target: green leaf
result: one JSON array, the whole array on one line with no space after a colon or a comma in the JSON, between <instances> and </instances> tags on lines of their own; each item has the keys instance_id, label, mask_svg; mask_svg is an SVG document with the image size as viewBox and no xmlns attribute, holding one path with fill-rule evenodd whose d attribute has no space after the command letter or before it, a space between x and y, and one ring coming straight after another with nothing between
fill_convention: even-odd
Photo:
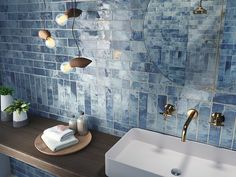
<instances>
[{"instance_id":1,"label":"green leaf","mask_svg":"<svg viewBox=\"0 0 236 177\"><path fill-rule=\"evenodd\" d=\"M9 106L3 111L5 111L9 113L13 113L15 110L19 115L23 110L23 112L27 112L29 109L29 107L30 103L27 103L19 99L20 100L16 100Z\"/></svg>"},{"instance_id":2,"label":"green leaf","mask_svg":"<svg viewBox=\"0 0 236 177\"><path fill-rule=\"evenodd\" d=\"M13 93L13 89L3 86L0 86L0 95L12 95Z\"/></svg>"},{"instance_id":3,"label":"green leaf","mask_svg":"<svg viewBox=\"0 0 236 177\"><path fill-rule=\"evenodd\" d=\"M21 108L23 108L27 106L27 104L23 104L22 106L21 104Z\"/></svg>"}]
</instances>

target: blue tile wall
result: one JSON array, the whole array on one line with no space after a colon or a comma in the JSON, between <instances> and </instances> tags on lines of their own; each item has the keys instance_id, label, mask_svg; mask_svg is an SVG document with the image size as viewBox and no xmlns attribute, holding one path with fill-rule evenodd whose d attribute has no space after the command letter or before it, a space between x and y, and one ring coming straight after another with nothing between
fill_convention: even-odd
<instances>
[{"instance_id":1,"label":"blue tile wall","mask_svg":"<svg viewBox=\"0 0 236 177\"><path fill-rule=\"evenodd\" d=\"M64 0L48 0L46 11L41 0L8 0L0 2L0 83L11 87L15 89L14 97L26 100L31 103L31 112L47 117L67 122L78 115L80 110L84 111L89 120L90 128L111 134L121 136L131 128L139 127L161 132L179 137L186 118L187 109L194 108L199 111L199 118L190 124L187 138L196 141L233 150L236 150L235 122L236 110L236 74L235 70L236 50L235 44L236 38L236 5L235 0L227 0L226 12L224 17L223 32L219 64L216 75L210 76L209 85L213 85L216 77L216 88L210 87L207 91L192 87L191 72L188 71L188 82L182 83L184 76L182 67L187 56L186 50L168 53L173 65L170 77L179 78L173 82L164 77L160 69L151 63L152 58L148 57L145 41L144 21L149 0L123 0L111 1L103 0L93 1L85 0L78 2L77 7L83 10L82 15L75 21L76 35L80 48L78 52L70 30L72 23L70 19L65 27L59 27L54 20L56 15L71 7L71 3ZM86 69L77 69L69 74L63 74L60 70L60 64L72 58L77 54L81 54L94 60ZM46 26L51 32L57 43L57 47L53 49L46 48L43 42L37 36L38 31L43 27L41 16L46 16ZM11 159L12 171L21 176L31 176L30 172L39 170ZM212 112L222 112L226 119L224 127L218 128L208 125L209 119ZM190 31L183 29L179 35L174 37L179 40L183 48L191 48L195 43L186 43L189 34L194 36L194 25ZM167 103L175 104L178 113L165 121L159 113L163 111L163 106ZM190 11L178 15L178 19L185 28L186 24L180 17L187 17L194 7L188 8ZM202 80L203 73L199 73L195 79L205 84L208 80ZM174 35L174 29L168 27L166 33ZM206 60L210 61L213 57L215 63L215 55L207 55ZM198 63L198 68L204 67L206 63ZM214 6L209 8L209 12L213 12ZM216 0L216 5L224 1ZM196 54L187 54L196 58ZM205 31L209 36L212 31ZM157 53L158 58L164 53ZM186 4L183 4L183 12L185 8ZM192 0L194 5L198 2ZM180 7L182 2L178 1ZM173 8L167 11L172 12ZM34 173L44 173L40 171ZM212 35L207 37L216 37Z\"/></svg>"},{"instance_id":2,"label":"blue tile wall","mask_svg":"<svg viewBox=\"0 0 236 177\"><path fill-rule=\"evenodd\" d=\"M11 173L14 175L18 177L55 177L55 176L47 172L34 167L30 165L15 159L11 158L10 157Z\"/></svg>"}]
</instances>

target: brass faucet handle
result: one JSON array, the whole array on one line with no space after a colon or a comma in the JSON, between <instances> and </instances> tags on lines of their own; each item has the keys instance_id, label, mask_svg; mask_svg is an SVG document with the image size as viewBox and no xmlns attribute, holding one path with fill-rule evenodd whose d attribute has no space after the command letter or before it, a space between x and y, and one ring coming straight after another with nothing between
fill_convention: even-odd
<instances>
[{"instance_id":1,"label":"brass faucet handle","mask_svg":"<svg viewBox=\"0 0 236 177\"><path fill-rule=\"evenodd\" d=\"M192 118L193 119L197 118L198 116L198 111L195 109L189 109L187 113L187 116Z\"/></svg>"},{"instance_id":2,"label":"brass faucet handle","mask_svg":"<svg viewBox=\"0 0 236 177\"><path fill-rule=\"evenodd\" d=\"M211 122L208 122L212 125L217 126L224 126L224 123L225 119L224 115L221 114L223 113L219 113L215 112L217 113L212 113L211 118Z\"/></svg>"},{"instance_id":3,"label":"brass faucet handle","mask_svg":"<svg viewBox=\"0 0 236 177\"><path fill-rule=\"evenodd\" d=\"M170 104L166 104L164 107L164 112L160 113L161 114L165 117L164 118L165 120L168 116L172 116L174 114L175 110L175 109L174 105Z\"/></svg>"}]
</instances>

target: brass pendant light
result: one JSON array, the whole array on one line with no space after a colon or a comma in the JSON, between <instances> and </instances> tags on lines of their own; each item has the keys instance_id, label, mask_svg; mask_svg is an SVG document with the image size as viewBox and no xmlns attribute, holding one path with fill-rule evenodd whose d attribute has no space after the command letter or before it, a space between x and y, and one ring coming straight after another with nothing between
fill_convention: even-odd
<instances>
[{"instance_id":1,"label":"brass pendant light","mask_svg":"<svg viewBox=\"0 0 236 177\"><path fill-rule=\"evenodd\" d=\"M66 24L69 18L75 17L79 17L81 15L82 11L82 10L74 8L72 8L68 10L63 14L58 14L56 17L56 23L61 26L67 25Z\"/></svg>"},{"instance_id":2,"label":"brass pendant light","mask_svg":"<svg viewBox=\"0 0 236 177\"><path fill-rule=\"evenodd\" d=\"M91 60L83 57L78 57L71 59L69 62L71 67L77 67L84 68L92 62Z\"/></svg>"},{"instance_id":3,"label":"brass pendant light","mask_svg":"<svg viewBox=\"0 0 236 177\"><path fill-rule=\"evenodd\" d=\"M43 39L45 41L45 45L49 48L53 48L57 45L56 44L55 40L51 37L51 33L49 32L50 31L45 29L46 27L46 25L45 18L43 18L44 25L44 29L42 30L41 29L38 33L39 38ZM46 9L46 5L45 0L43 1L44 3L45 10Z\"/></svg>"},{"instance_id":4,"label":"brass pendant light","mask_svg":"<svg viewBox=\"0 0 236 177\"><path fill-rule=\"evenodd\" d=\"M51 37L51 33L47 30L43 29L42 31L41 29L38 33L39 38L40 38L44 40L45 40L45 45L49 48L54 48L56 45L55 40Z\"/></svg>"},{"instance_id":5,"label":"brass pendant light","mask_svg":"<svg viewBox=\"0 0 236 177\"><path fill-rule=\"evenodd\" d=\"M88 65L93 61L89 59L81 56L78 56L72 59L68 62L66 62L62 63L60 68L62 72L67 73L68 73L74 70L74 68L78 67L79 68L84 68L88 66ZM81 10L77 9L76 8L76 0L74 2L72 1L74 8L69 9L67 12L68 17L73 17L72 32L73 38L78 49L79 52L79 46L75 36L74 26L75 24L75 18L79 16L82 12ZM73 11L73 15L72 13Z\"/></svg>"},{"instance_id":6,"label":"brass pendant light","mask_svg":"<svg viewBox=\"0 0 236 177\"><path fill-rule=\"evenodd\" d=\"M196 9L193 10L193 14L207 14L207 10L206 9L202 7L202 1L204 0L200 0L199 5Z\"/></svg>"}]
</instances>

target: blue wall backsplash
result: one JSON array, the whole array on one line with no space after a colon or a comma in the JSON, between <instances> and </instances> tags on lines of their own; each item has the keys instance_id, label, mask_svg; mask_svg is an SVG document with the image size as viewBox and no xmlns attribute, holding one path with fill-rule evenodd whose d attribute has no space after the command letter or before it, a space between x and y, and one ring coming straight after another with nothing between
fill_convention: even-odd
<instances>
[{"instance_id":1,"label":"blue wall backsplash","mask_svg":"<svg viewBox=\"0 0 236 177\"><path fill-rule=\"evenodd\" d=\"M234 59L235 52L234 39L236 39L234 23L235 9L235 4L233 0L228 1L224 25L224 31L218 75L217 92L208 92L193 89L187 85L181 86L168 82L161 82L162 76L157 77L151 68L144 40L144 19L149 1L139 1L135 0L110 2L106 1L88 1L78 2L77 7L83 10L82 15L75 22L80 51L83 55L94 60L86 69L79 69L69 74L63 74L60 70L60 64L72 58L78 54L71 32L72 19L62 28L55 23L55 16L71 7L71 3L63 1L47 1L45 12L44 10L43 1L17 1L1 2L0 41L1 80L2 84L13 87L15 91L14 97L29 101L33 112L49 118L57 119L67 122L82 109L89 118L92 128L112 134L122 135L133 127L140 127L173 135L179 136L186 117L187 109L194 108L200 111L200 115L196 122L191 124L188 134L188 139L224 147L231 149L235 147L234 142L234 127L235 123L234 108L236 104L234 92ZM46 48L43 41L38 38L37 33L43 26L42 19L46 15L46 28L50 30L57 43L57 47L53 49ZM226 126L222 128L214 128L208 124L211 112L219 111L226 115ZM177 115L165 121L160 113L167 102L173 104L177 107ZM192 7L188 7L186 14L192 14L192 10L198 3L194 1ZM220 0L214 4L218 8ZM186 35L182 35L185 41Z\"/></svg>"},{"instance_id":2,"label":"blue wall backsplash","mask_svg":"<svg viewBox=\"0 0 236 177\"><path fill-rule=\"evenodd\" d=\"M11 173L18 177L55 177L55 176L44 171L34 167L30 165L17 160L12 158L10 158L11 169Z\"/></svg>"},{"instance_id":3,"label":"blue wall backsplash","mask_svg":"<svg viewBox=\"0 0 236 177\"><path fill-rule=\"evenodd\" d=\"M144 20L149 0L121 0L113 1L101 0L93 1L85 0L78 2L77 7L83 11L82 15L76 19L75 24L80 51L77 50L71 31L72 19L63 27L58 26L54 20L57 14L62 12L71 7L71 2L60 0L48 0L44 11L43 0L9 0L0 2L0 84L12 87L15 91L14 96L31 102L31 112L42 116L67 122L82 109L89 119L90 127L99 131L121 136L132 127L140 127L180 137L186 117L187 109L194 108L199 111L199 116L189 127L187 138L196 141L229 149L236 150L236 128L235 124L236 112L236 12L236 0L227 0L223 26L223 33L219 63L214 76L216 82L215 87L208 90L195 89L185 83L184 86L166 81L160 72L155 74L146 50L144 35ZM60 70L61 63L67 61L79 53L89 58L93 61L86 69L79 69L69 74L63 74ZM46 48L43 41L38 38L38 31L43 28L42 16L46 16L46 28L51 32L57 43L57 47L53 49ZM218 128L208 124L212 112L222 112L225 116L225 127ZM159 114L166 103L174 104L177 109L177 114L166 120ZM198 0L187 1L191 4L190 13L198 5ZM178 6L186 7L186 3L178 2ZM186 38L186 30L179 40ZM204 62L200 65L198 67L206 67ZM216 28L213 23L209 30ZM218 60L215 56L207 59ZM194 29L191 35L195 36ZM204 75L205 79L207 80L208 75Z\"/></svg>"}]
</instances>

